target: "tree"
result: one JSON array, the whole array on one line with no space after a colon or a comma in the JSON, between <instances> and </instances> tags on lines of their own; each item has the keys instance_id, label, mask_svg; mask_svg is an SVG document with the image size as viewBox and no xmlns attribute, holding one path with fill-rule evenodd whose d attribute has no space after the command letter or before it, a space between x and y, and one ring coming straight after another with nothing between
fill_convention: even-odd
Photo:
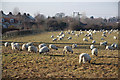
<instances>
[{"instance_id":1,"label":"tree","mask_svg":"<svg viewBox=\"0 0 120 80\"><path fill-rule=\"evenodd\" d=\"M57 13L56 12L55 17L61 18L65 17L65 13L61 13L63 12L59 13Z\"/></svg>"},{"instance_id":2,"label":"tree","mask_svg":"<svg viewBox=\"0 0 120 80\"><path fill-rule=\"evenodd\" d=\"M13 14L16 15L20 12L19 8L17 7L16 6L13 10Z\"/></svg>"}]
</instances>

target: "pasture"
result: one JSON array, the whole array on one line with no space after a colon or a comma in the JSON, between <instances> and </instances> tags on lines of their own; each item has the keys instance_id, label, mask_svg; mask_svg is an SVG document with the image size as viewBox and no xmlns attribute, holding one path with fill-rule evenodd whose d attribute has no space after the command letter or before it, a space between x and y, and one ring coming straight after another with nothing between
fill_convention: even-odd
<instances>
[{"instance_id":1,"label":"pasture","mask_svg":"<svg viewBox=\"0 0 120 80\"><path fill-rule=\"evenodd\" d=\"M78 36L80 37L78 37L74 35L68 34L64 32L65 36L62 40L54 41L53 43L51 36L52 34L56 39L56 37L60 32L61 31L57 31L55 32L44 32L40 34L31 35L25 36L21 36L13 37L8 39L2 40L6 42L8 41L15 42L21 42L18 44L22 45L24 43L29 42L33 42L36 47L38 48L38 45L41 43L46 43L47 45L52 44L56 45L58 48L58 50L56 50L50 49L50 53L49 51L48 54L49 55L39 54L39 52L35 53L31 52L30 54L28 51L16 51L18 50L13 51L11 48L11 46L7 47L2 46L2 67L3 65L2 76L4 78L19 78L23 79L30 78L51 78L49 77L56 78L118 78L118 49L112 50L105 50L105 46L100 46L100 42L107 41L109 46L110 45L113 43L117 43L118 45L118 39L115 40L114 38L113 40L113 36L115 36L118 38L118 36L117 32L113 32L110 34L106 33L107 37L105 37L105 40L101 40L102 36L102 32L96 32L96 34L93 34L93 40L95 40L96 41L95 46L98 50L98 55L97 57L92 55L91 52L90 45L92 44L92 40L91 40L84 36L87 32L86 31L82 31L85 33ZM92 59L91 62L92 63L79 64L79 55L82 53L88 53ZM68 46L72 46L73 43L76 43L78 47L73 49L73 54L68 52L69 53L63 54L63 47L67 45ZM83 41L83 38L87 38L88 40L88 42ZM67 39L67 37L72 37L71 41ZM79 31L76 31L75 34L79 34Z\"/></svg>"}]
</instances>

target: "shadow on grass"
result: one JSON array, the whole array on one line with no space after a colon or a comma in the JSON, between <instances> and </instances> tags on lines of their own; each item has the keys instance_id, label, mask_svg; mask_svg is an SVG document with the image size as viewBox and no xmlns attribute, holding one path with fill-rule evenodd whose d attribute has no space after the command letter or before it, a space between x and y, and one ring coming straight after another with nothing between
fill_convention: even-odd
<instances>
[{"instance_id":1,"label":"shadow on grass","mask_svg":"<svg viewBox=\"0 0 120 80\"><path fill-rule=\"evenodd\" d=\"M113 65L118 67L118 64L106 63L97 63L93 62L90 64L97 65Z\"/></svg>"},{"instance_id":2,"label":"shadow on grass","mask_svg":"<svg viewBox=\"0 0 120 80\"><path fill-rule=\"evenodd\" d=\"M112 56L98 56L98 58L118 58L120 57Z\"/></svg>"},{"instance_id":3,"label":"shadow on grass","mask_svg":"<svg viewBox=\"0 0 120 80\"><path fill-rule=\"evenodd\" d=\"M45 56L57 57L64 57L66 55L57 55L49 54Z\"/></svg>"}]
</instances>

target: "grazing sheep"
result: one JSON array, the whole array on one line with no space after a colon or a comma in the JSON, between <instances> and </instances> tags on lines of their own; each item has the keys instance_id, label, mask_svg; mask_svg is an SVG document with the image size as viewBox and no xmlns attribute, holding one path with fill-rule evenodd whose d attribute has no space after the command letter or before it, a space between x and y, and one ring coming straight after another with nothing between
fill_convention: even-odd
<instances>
[{"instance_id":1,"label":"grazing sheep","mask_svg":"<svg viewBox=\"0 0 120 80\"><path fill-rule=\"evenodd\" d=\"M73 53L73 51L71 47L69 46L64 46L63 53L67 52L65 53L69 52Z\"/></svg>"},{"instance_id":2,"label":"grazing sheep","mask_svg":"<svg viewBox=\"0 0 120 80\"><path fill-rule=\"evenodd\" d=\"M76 48L77 46L77 44L73 44L72 47L72 48Z\"/></svg>"},{"instance_id":3,"label":"grazing sheep","mask_svg":"<svg viewBox=\"0 0 120 80\"><path fill-rule=\"evenodd\" d=\"M68 40L72 39L72 37L68 37Z\"/></svg>"},{"instance_id":4,"label":"grazing sheep","mask_svg":"<svg viewBox=\"0 0 120 80\"><path fill-rule=\"evenodd\" d=\"M83 41L87 41L87 42L89 41L85 38L83 38Z\"/></svg>"},{"instance_id":5,"label":"grazing sheep","mask_svg":"<svg viewBox=\"0 0 120 80\"><path fill-rule=\"evenodd\" d=\"M93 40L93 39L94 38L90 36L90 37L87 38Z\"/></svg>"},{"instance_id":6,"label":"grazing sheep","mask_svg":"<svg viewBox=\"0 0 120 80\"><path fill-rule=\"evenodd\" d=\"M46 46L45 46L41 48L40 47L39 51L40 55L42 53L49 52L49 48Z\"/></svg>"},{"instance_id":7,"label":"grazing sheep","mask_svg":"<svg viewBox=\"0 0 120 80\"><path fill-rule=\"evenodd\" d=\"M113 37L116 41L117 37L116 36Z\"/></svg>"},{"instance_id":8,"label":"grazing sheep","mask_svg":"<svg viewBox=\"0 0 120 80\"><path fill-rule=\"evenodd\" d=\"M98 51L97 48L93 48L91 52L93 56L94 55L97 56L98 55Z\"/></svg>"},{"instance_id":9,"label":"grazing sheep","mask_svg":"<svg viewBox=\"0 0 120 80\"><path fill-rule=\"evenodd\" d=\"M97 42L94 40L93 39L92 44L95 44Z\"/></svg>"},{"instance_id":10,"label":"grazing sheep","mask_svg":"<svg viewBox=\"0 0 120 80\"><path fill-rule=\"evenodd\" d=\"M53 34L52 36L51 34L51 38L54 38Z\"/></svg>"},{"instance_id":11,"label":"grazing sheep","mask_svg":"<svg viewBox=\"0 0 120 80\"><path fill-rule=\"evenodd\" d=\"M102 45L106 46L107 45L107 41L103 42L100 42L100 47Z\"/></svg>"},{"instance_id":12,"label":"grazing sheep","mask_svg":"<svg viewBox=\"0 0 120 80\"><path fill-rule=\"evenodd\" d=\"M118 48L118 45L115 43L114 42L111 46L115 48Z\"/></svg>"},{"instance_id":13,"label":"grazing sheep","mask_svg":"<svg viewBox=\"0 0 120 80\"><path fill-rule=\"evenodd\" d=\"M57 41L57 38L54 38L53 41Z\"/></svg>"},{"instance_id":14,"label":"grazing sheep","mask_svg":"<svg viewBox=\"0 0 120 80\"><path fill-rule=\"evenodd\" d=\"M115 49L111 46L106 46L106 50L112 50Z\"/></svg>"},{"instance_id":15,"label":"grazing sheep","mask_svg":"<svg viewBox=\"0 0 120 80\"><path fill-rule=\"evenodd\" d=\"M80 64L83 60L83 63L86 63L88 61L90 64L91 58L89 55L90 54L84 53L83 53L79 55L79 62Z\"/></svg>"},{"instance_id":16,"label":"grazing sheep","mask_svg":"<svg viewBox=\"0 0 120 80\"><path fill-rule=\"evenodd\" d=\"M20 50L19 44L17 43L13 43L12 46L12 50Z\"/></svg>"},{"instance_id":17,"label":"grazing sheep","mask_svg":"<svg viewBox=\"0 0 120 80\"><path fill-rule=\"evenodd\" d=\"M34 46L29 46L28 48L28 52L33 52L37 53L37 48Z\"/></svg>"},{"instance_id":18,"label":"grazing sheep","mask_svg":"<svg viewBox=\"0 0 120 80\"><path fill-rule=\"evenodd\" d=\"M94 47L94 45L91 45L90 47L91 51Z\"/></svg>"},{"instance_id":19,"label":"grazing sheep","mask_svg":"<svg viewBox=\"0 0 120 80\"><path fill-rule=\"evenodd\" d=\"M8 47L9 43L7 42L5 42L4 45L6 47Z\"/></svg>"},{"instance_id":20,"label":"grazing sheep","mask_svg":"<svg viewBox=\"0 0 120 80\"><path fill-rule=\"evenodd\" d=\"M39 49L47 45L44 43L42 44L41 44L37 47L39 47Z\"/></svg>"},{"instance_id":21,"label":"grazing sheep","mask_svg":"<svg viewBox=\"0 0 120 80\"><path fill-rule=\"evenodd\" d=\"M28 45L24 44L22 46L22 50L28 50Z\"/></svg>"},{"instance_id":22,"label":"grazing sheep","mask_svg":"<svg viewBox=\"0 0 120 80\"><path fill-rule=\"evenodd\" d=\"M104 34L102 34L103 37L108 37Z\"/></svg>"},{"instance_id":23,"label":"grazing sheep","mask_svg":"<svg viewBox=\"0 0 120 80\"><path fill-rule=\"evenodd\" d=\"M54 46L56 45L51 44L50 43L49 48L58 50L58 47Z\"/></svg>"},{"instance_id":24,"label":"grazing sheep","mask_svg":"<svg viewBox=\"0 0 120 80\"><path fill-rule=\"evenodd\" d=\"M31 42L26 43L27 46L33 46L33 43Z\"/></svg>"}]
</instances>

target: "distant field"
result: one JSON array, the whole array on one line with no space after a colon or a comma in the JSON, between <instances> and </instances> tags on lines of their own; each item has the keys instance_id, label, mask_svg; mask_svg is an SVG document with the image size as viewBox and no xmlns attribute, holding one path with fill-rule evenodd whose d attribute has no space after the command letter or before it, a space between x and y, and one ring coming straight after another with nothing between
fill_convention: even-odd
<instances>
[{"instance_id":1,"label":"distant field","mask_svg":"<svg viewBox=\"0 0 120 80\"><path fill-rule=\"evenodd\" d=\"M13 51L10 46L6 48L6 47L3 46L2 49L2 61L3 71L2 77L5 78L19 78L23 79L28 78L37 78L35 77L42 78L50 78L48 77L57 78L118 78L118 50L105 50L105 48L104 46L100 46L99 43L104 41L108 41L108 45L110 45L113 43L118 43L118 40L114 40L113 37L113 36L117 36L118 38L118 34L113 32L114 33L109 34L109 36L106 32L107 37L103 41L101 40L102 36L102 32L94 34L93 35L93 39L96 40L96 44L95 45L98 49L98 57L93 56L91 55L91 51L89 48L92 41L93 40L88 39L88 42L83 42L84 35L87 33L85 32L78 37L74 35L66 34L64 39L60 41L57 41L53 42L51 36L52 34L56 39L56 36L61 32L44 32L44 33L33 35L26 36L20 37L10 38L6 40L2 40L4 41L23 42L38 42L34 44L37 47L39 43L41 43L43 42L47 44L47 47L49 44L47 43L54 43L60 49L56 50L50 50L49 55L45 55L37 53L29 53L26 51ZM88 63L84 64L79 64L78 61L79 58L77 57L82 53L88 53L92 58L91 64ZM72 55L72 53L63 54L63 48L65 45L69 45L69 46L73 45L70 43L78 43L78 47L72 50L74 51ZM73 39L69 40L66 38L68 37L71 36L72 38ZM78 31L74 33L76 34L80 33Z\"/></svg>"}]
</instances>

